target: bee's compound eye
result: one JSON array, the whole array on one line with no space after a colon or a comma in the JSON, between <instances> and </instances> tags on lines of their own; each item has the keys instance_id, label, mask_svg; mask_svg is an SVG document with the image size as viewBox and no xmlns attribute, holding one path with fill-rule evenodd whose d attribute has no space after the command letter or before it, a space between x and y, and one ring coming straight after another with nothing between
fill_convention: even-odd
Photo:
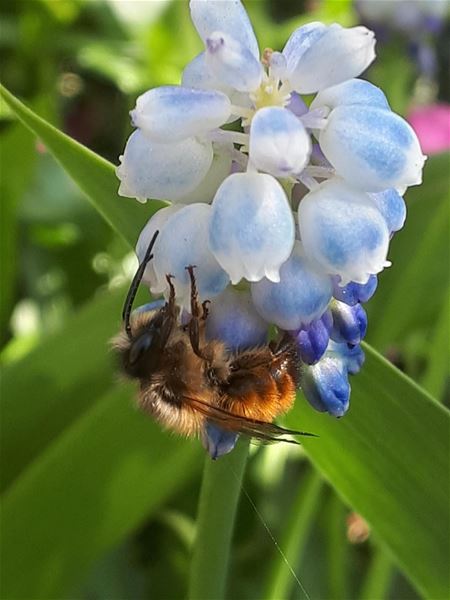
<instances>
[{"instance_id":1,"label":"bee's compound eye","mask_svg":"<svg viewBox=\"0 0 450 600\"><path fill-rule=\"evenodd\" d=\"M149 349L151 345L153 340L153 336L149 333L145 333L138 338L132 345L130 349L129 358L130 364L135 364L142 355Z\"/></svg>"}]
</instances>

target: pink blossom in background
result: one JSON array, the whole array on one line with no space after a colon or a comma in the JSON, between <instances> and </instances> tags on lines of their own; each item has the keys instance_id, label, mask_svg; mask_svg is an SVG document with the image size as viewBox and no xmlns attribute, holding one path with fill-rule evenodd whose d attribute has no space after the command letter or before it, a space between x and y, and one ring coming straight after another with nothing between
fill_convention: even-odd
<instances>
[{"instance_id":1,"label":"pink blossom in background","mask_svg":"<svg viewBox=\"0 0 450 600\"><path fill-rule=\"evenodd\" d=\"M450 104L442 104L444 103L424 106L413 109L409 114L407 119L415 131L419 139L422 150L425 154L436 154L450 149Z\"/></svg>"}]
</instances>

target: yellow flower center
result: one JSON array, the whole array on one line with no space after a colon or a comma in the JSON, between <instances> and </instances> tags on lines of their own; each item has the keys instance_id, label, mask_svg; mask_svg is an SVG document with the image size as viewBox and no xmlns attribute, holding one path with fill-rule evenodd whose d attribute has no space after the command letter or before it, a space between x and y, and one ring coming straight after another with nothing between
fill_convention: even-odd
<instances>
[{"instance_id":1,"label":"yellow flower center","mask_svg":"<svg viewBox=\"0 0 450 600\"><path fill-rule=\"evenodd\" d=\"M290 97L290 93L286 93L286 89L283 89L283 85L279 86L279 82L268 76L267 79L261 83L260 87L251 95L251 99L254 104L256 110L269 106L276 106L283 107L288 104Z\"/></svg>"}]
</instances>

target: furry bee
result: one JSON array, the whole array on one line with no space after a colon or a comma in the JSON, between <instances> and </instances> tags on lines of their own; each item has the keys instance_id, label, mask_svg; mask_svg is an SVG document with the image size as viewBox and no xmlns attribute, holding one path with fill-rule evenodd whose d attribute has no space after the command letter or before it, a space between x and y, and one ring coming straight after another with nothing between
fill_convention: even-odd
<instances>
[{"instance_id":1,"label":"furry bee","mask_svg":"<svg viewBox=\"0 0 450 600\"><path fill-rule=\"evenodd\" d=\"M220 340L206 340L205 326L208 315L207 301L199 303L193 265L187 267L191 282L190 319L186 325L180 325L180 309L176 304L175 291L170 274L166 276L169 288L169 298L163 307L157 310L131 313L132 305L147 263L153 258L152 251L158 232L156 232L130 286L123 310L123 329L112 342L119 354L123 374L139 381L138 405L164 427L186 436L203 436L207 421L226 431L245 435L264 441L296 441L280 437L286 434L313 435L283 428L271 423L277 416L289 410L294 400L299 379L298 358L293 340L285 333L278 342L231 354Z\"/></svg>"}]
</instances>

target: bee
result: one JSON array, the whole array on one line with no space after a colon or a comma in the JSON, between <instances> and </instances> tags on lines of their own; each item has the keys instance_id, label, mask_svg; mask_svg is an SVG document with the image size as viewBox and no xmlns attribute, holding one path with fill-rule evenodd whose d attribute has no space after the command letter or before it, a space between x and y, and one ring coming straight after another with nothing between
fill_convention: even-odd
<instances>
[{"instance_id":1,"label":"bee","mask_svg":"<svg viewBox=\"0 0 450 600\"><path fill-rule=\"evenodd\" d=\"M208 422L228 432L245 435L264 442L277 441L298 442L281 436L286 435L314 435L283 428L274 424L273 419L291 409L299 382L299 362L293 339L285 333L278 341L252 349L230 353L220 339L206 340L205 328L208 314L208 301L199 303L194 266L187 266L191 285L189 322L180 324L180 309L176 303L175 290L170 273L166 277L169 289L169 296L163 307L156 310L131 312L134 299L147 264L153 258L152 251L158 232L155 233L134 277L126 298L122 315L123 329L112 342L118 352L123 374L139 382L138 405L165 428L186 436L203 436Z\"/></svg>"}]
</instances>

